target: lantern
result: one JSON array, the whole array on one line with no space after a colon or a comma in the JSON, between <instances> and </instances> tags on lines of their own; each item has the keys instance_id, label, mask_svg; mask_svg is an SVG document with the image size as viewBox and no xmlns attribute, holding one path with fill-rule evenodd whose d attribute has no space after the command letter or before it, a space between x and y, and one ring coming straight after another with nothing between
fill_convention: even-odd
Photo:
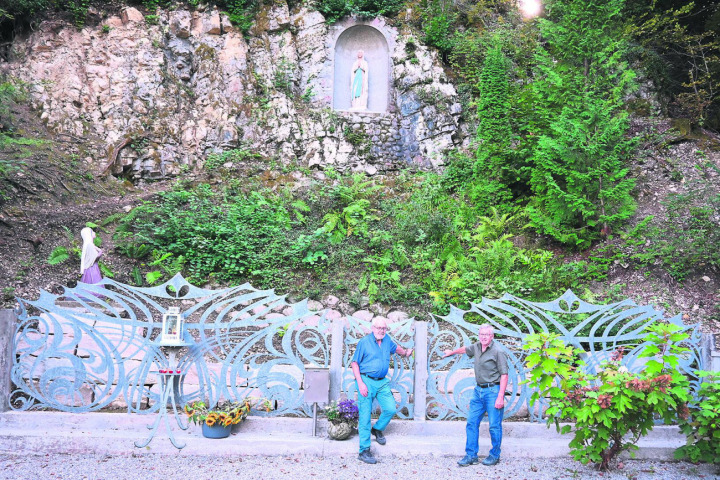
<instances>
[{"instance_id":1,"label":"lantern","mask_svg":"<svg viewBox=\"0 0 720 480\"><path fill-rule=\"evenodd\" d=\"M183 321L183 316L180 312L179 307L169 307L167 311L163 316L163 320L161 340L160 344L164 346L170 346L174 345L178 346L184 344L182 335Z\"/></svg>"}]
</instances>

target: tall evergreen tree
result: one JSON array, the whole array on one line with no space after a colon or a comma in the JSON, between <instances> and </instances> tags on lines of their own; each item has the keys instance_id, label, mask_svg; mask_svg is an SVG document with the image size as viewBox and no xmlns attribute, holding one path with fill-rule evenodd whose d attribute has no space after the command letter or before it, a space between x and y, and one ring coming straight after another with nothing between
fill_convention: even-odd
<instances>
[{"instance_id":1,"label":"tall evergreen tree","mask_svg":"<svg viewBox=\"0 0 720 480\"><path fill-rule=\"evenodd\" d=\"M539 137L532 159L531 187L535 196L527 208L531 222L538 230L562 242L585 247L602 234L608 234L613 228L633 214L635 204L630 194L635 182L628 177L628 160L633 151L634 142L626 137L628 121L623 105L624 98L634 87L635 72L625 62L627 46L620 14L625 0L549 0L545 6L548 16L541 21L540 28L547 47L537 52L537 79L533 86L538 112Z\"/></svg>"},{"instance_id":2,"label":"tall evergreen tree","mask_svg":"<svg viewBox=\"0 0 720 480\"><path fill-rule=\"evenodd\" d=\"M474 168L474 181L470 193L474 201L483 209L498 204L506 203L513 198L506 184L513 170L512 151L512 132L510 124L510 105L508 95L508 62L497 39L487 52L478 87L480 94L478 105L478 126L476 139L478 144Z\"/></svg>"}]
</instances>

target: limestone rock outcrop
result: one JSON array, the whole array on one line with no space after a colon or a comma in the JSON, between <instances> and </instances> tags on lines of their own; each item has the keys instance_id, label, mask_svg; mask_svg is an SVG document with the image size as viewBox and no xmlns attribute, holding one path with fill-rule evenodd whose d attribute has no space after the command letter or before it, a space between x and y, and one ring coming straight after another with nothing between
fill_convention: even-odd
<instances>
[{"instance_id":1,"label":"limestone rock outcrop","mask_svg":"<svg viewBox=\"0 0 720 480\"><path fill-rule=\"evenodd\" d=\"M83 138L91 145L88 155L100 171L110 171L136 180L177 175L188 169L200 168L209 153L244 147L281 163L322 168L329 165L341 171L362 171L371 174L412 164L424 168L440 167L444 152L467 141L461 122L458 95L444 73L435 51L419 46L380 19L367 22L351 19L329 27L320 13L303 8L290 12L285 4L275 4L260 13L248 36L232 26L226 16L216 10L196 11L178 10L161 12L151 24L136 8L128 8L99 25L78 30L74 26L47 21L26 38L14 42L15 59L0 65L0 70L30 83L30 101L53 131ZM385 112L355 112L333 109L333 87L334 43L340 31L358 24L370 25L389 39L389 101Z\"/></svg>"}]
</instances>

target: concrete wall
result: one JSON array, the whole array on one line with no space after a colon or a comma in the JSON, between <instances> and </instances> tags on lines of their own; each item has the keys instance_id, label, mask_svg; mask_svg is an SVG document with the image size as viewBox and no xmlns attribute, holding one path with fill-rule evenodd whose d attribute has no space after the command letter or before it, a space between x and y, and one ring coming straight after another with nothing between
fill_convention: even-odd
<instances>
[{"instance_id":1,"label":"concrete wall","mask_svg":"<svg viewBox=\"0 0 720 480\"><path fill-rule=\"evenodd\" d=\"M16 317L15 312L11 309L0 309L0 413L9 410L9 401L11 390L11 382L10 375L13 362L12 355L12 348L15 329Z\"/></svg>"}]
</instances>

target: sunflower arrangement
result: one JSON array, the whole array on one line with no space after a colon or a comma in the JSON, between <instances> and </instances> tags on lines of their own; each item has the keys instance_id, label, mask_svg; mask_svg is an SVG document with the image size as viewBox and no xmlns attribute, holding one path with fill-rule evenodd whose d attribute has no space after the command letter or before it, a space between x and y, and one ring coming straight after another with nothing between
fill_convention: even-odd
<instances>
[{"instance_id":1,"label":"sunflower arrangement","mask_svg":"<svg viewBox=\"0 0 720 480\"><path fill-rule=\"evenodd\" d=\"M239 423L247 417L252 407L250 400L246 399L241 402L233 401L229 401L221 402L211 409L207 407L206 403L202 401L196 401L185 405L184 410L192 423L199 424L205 423L209 426L217 425L222 426L231 426Z\"/></svg>"}]
</instances>

